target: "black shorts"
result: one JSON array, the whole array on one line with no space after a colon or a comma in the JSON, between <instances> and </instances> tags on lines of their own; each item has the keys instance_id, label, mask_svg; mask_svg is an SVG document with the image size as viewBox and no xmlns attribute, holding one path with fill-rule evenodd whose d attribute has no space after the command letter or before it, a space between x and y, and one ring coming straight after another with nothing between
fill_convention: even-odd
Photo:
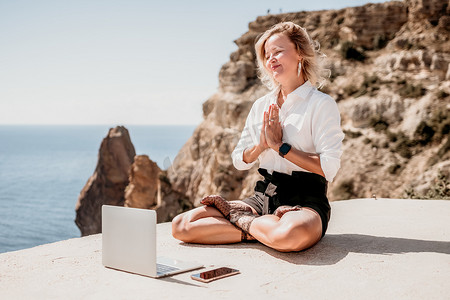
<instances>
[{"instance_id":1,"label":"black shorts","mask_svg":"<svg viewBox=\"0 0 450 300\"><path fill-rule=\"evenodd\" d=\"M256 183L254 196L241 200L256 210L259 215L272 214L280 206L285 205L307 207L312 209L318 213L322 222L322 237L324 236L327 229L331 213L331 208L327 196L327 182L325 178L317 174L305 172L295 171L290 175L274 171L271 175L264 169L259 168L259 173L264 176L264 180Z\"/></svg>"}]
</instances>

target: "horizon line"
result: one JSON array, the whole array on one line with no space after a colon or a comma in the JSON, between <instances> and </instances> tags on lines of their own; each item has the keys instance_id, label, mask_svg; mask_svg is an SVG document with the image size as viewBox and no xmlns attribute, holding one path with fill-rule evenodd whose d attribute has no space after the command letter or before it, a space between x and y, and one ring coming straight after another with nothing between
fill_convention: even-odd
<instances>
[{"instance_id":1,"label":"horizon line","mask_svg":"<svg viewBox=\"0 0 450 300\"><path fill-rule=\"evenodd\" d=\"M159 123L137 124L129 124L119 123L115 124L107 123L0 123L0 126L107 126L111 127L124 126L124 127L129 126L198 126L201 124L188 123L190 124L169 124Z\"/></svg>"}]
</instances>

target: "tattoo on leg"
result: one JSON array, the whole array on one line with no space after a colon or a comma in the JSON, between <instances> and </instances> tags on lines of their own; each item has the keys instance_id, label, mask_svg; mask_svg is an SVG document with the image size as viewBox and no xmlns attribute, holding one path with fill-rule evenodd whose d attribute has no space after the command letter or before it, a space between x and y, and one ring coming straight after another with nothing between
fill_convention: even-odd
<instances>
[{"instance_id":1,"label":"tattoo on leg","mask_svg":"<svg viewBox=\"0 0 450 300\"><path fill-rule=\"evenodd\" d=\"M286 213L290 211L298 211L302 209L302 207L298 205L294 206L284 205L279 207L278 207L273 214L280 218Z\"/></svg>"},{"instance_id":2,"label":"tattoo on leg","mask_svg":"<svg viewBox=\"0 0 450 300\"><path fill-rule=\"evenodd\" d=\"M239 203L227 201L223 197L216 195L205 196L200 202L205 205L217 208L232 224L241 229L247 234L251 236L249 233L250 224L258 215L254 215L250 207Z\"/></svg>"},{"instance_id":3,"label":"tattoo on leg","mask_svg":"<svg viewBox=\"0 0 450 300\"><path fill-rule=\"evenodd\" d=\"M252 213L252 212L251 208L245 205L238 203L230 201L228 201L222 197L218 195L211 195L204 197L201 201L202 204L213 207L217 208L222 214L226 218L230 221L230 214L234 213L236 211L246 211Z\"/></svg>"},{"instance_id":4,"label":"tattoo on leg","mask_svg":"<svg viewBox=\"0 0 450 300\"><path fill-rule=\"evenodd\" d=\"M246 233L248 234L249 232L250 226L253 221L257 216L258 215L254 215L252 212L244 211L234 211L230 213L230 222L236 226L241 229Z\"/></svg>"},{"instance_id":5,"label":"tattoo on leg","mask_svg":"<svg viewBox=\"0 0 450 300\"><path fill-rule=\"evenodd\" d=\"M209 206L214 207L220 211L225 218L229 219L229 215L231 208L231 207L227 200L226 200L222 197L218 195L211 195L204 197L201 201L202 204Z\"/></svg>"}]
</instances>

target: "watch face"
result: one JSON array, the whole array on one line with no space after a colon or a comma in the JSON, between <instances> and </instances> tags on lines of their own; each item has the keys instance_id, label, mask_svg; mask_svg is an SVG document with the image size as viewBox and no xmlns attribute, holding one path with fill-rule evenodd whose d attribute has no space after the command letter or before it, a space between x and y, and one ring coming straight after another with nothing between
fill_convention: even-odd
<instances>
[{"instance_id":1,"label":"watch face","mask_svg":"<svg viewBox=\"0 0 450 300\"><path fill-rule=\"evenodd\" d=\"M291 149L291 145L287 144L288 143L283 143L281 147L279 148L279 152L284 155L286 155L289 151Z\"/></svg>"}]
</instances>

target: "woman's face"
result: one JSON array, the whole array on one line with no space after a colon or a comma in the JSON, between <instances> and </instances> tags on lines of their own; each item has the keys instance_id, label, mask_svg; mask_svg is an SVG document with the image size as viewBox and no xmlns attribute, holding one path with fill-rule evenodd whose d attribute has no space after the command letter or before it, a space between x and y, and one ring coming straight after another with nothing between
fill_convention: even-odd
<instances>
[{"instance_id":1,"label":"woman's face","mask_svg":"<svg viewBox=\"0 0 450 300\"><path fill-rule=\"evenodd\" d=\"M280 83L287 80L293 76L298 77L298 64L300 60L300 57L296 50L295 46L286 35L282 34L277 34L272 36L266 41L265 46L265 60L266 58L265 66L267 70L271 73L274 79Z\"/></svg>"}]
</instances>

